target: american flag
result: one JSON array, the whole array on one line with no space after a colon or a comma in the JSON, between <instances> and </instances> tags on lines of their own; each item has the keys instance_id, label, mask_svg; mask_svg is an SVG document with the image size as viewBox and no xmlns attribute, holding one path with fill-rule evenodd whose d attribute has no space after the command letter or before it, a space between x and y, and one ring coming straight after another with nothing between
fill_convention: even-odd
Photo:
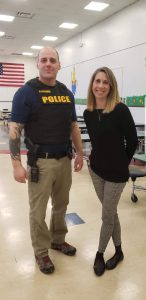
<instances>
[{"instance_id":1,"label":"american flag","mask_svg":"<svg viewBox=\"0 0 146 300\"><path fill-rule=\"evenodd\" d=\"M0 62L0 86L15 87L22 87L20 86L24 85L24 64L12 63L6 63Z\"/></svg>"}]
</instances>

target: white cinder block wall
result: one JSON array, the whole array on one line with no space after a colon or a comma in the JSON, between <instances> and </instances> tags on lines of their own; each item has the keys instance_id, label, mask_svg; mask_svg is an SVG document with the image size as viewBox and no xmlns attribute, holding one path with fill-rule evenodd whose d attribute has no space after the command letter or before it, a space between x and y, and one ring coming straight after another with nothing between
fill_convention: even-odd
<instances>
[{"instance_id":1,"label":"white cinder block wall","mask_svg":"<svg viewBox=\"0 0 146 300\"><path fill-rule=\"evenodd\" d=\"M146 94L146 0L141 0L93 27L56 48L59 51L62 68L59 73L58 79L66 84L71 90L71 74L75 65L77 83L76 98L86 98L88 85L91 75L95 69L101 66L108 66L113 69L117 79L121 97L140 95ZM38 75L35 58L16 57L4 56L0 55L0 62L16 62L25 64L25 81ZM10 88L0 87L0 109L5 108L11 108L11 103L13 95L17 88ZM131 108L132 113L136 122L145 122L145 108ZM79 109L79 113L82 113L83 107Z\"/></svg>"}]
</instances>

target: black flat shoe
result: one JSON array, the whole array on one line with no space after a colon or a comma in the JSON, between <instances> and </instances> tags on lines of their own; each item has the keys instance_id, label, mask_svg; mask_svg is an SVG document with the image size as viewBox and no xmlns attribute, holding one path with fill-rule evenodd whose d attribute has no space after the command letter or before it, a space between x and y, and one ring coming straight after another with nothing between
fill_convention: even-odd
<instances>
[{"instance_id":1,"label":"black flat shoe","mask_svg":"<svg viewBox=\"0 0 146 300\"><path fill-rule=\"evenodd\" d=\"M115 253L115 255L110 259L106 262L106 268L107 270L111 270L115 268L119 263L120 262L124 259L124 256L122 251L118 252L120 253Z\"/></svg>"},{"instance_id":2,"label":"black flat shoe","mask_svg":"<svg viewBox=\"0 0 146 300\"><path fill-rule=\"evenodd\" d=\"M101 254L97 252L95 259L93 269L94 267L94 271L97 276L99 276L103 275L103 274L105 271L105 263L104 259L102 254L101 256Z\"/></svg>"}]
</instances>

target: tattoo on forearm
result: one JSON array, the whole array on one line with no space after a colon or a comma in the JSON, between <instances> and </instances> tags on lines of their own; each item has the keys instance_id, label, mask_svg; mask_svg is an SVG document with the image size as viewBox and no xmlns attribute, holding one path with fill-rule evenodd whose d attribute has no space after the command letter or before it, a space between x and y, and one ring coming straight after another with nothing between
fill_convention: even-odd
<instances>
[{"instance_id":1,"label":"tattoo on forearm","mask_svg":"<svg viewBox=\"0 0 146 300\"><path fill-rule=\"evenodd\" d=\"M19 161L21 160L20 156L20 152L21 136L21 132L23 128L23 125L17 123L17 124L10 126L10 130L9 134L10 138L9 140L10 154L12 159L15 160L19 160Z\"/></svg>"}]
</instances>

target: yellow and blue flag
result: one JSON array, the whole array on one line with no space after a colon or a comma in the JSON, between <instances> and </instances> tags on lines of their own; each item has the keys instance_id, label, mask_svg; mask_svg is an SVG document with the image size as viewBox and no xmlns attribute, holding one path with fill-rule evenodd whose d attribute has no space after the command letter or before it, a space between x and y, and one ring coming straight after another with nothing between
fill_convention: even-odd
<instances>
[{"instance_id":1,"label":"yellow and blue flag","mask_svg":"<svg viewBox=\"0 0 146 300\"><path fill-rule=\"evenodd\" d=\"M72 92L74 96L76 92L76 84L77 82L76 77L75 66L74 66L72 74Z\"/></svg>"}]
</instances>

